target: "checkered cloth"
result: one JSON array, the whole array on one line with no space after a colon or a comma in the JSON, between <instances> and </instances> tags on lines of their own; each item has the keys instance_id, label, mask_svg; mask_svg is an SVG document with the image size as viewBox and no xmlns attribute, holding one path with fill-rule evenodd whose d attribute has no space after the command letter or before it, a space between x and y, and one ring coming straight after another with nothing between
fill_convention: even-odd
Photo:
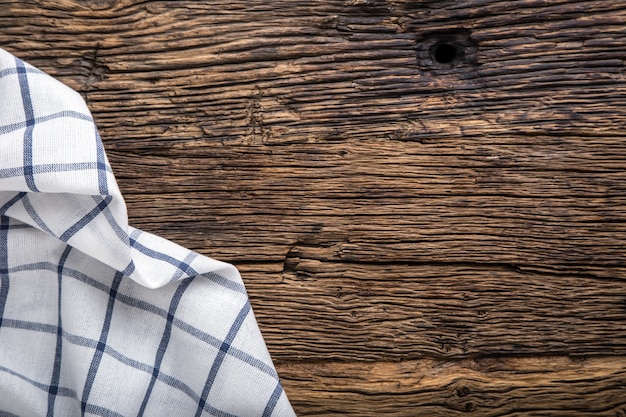
<instances>
[{"instance_id":1,"label":"checkered cloth","mask_svg":"<svg viewBox=\"0 0 626 417\"><path fill-rule=\"evenodd\" d=\"M128 226L126 208L92 118L79 94L0 48L0 416L80 416L294 416L254 318L242 280L234 266L199 255L166 240Z\"/></svg>"}]
</instances>

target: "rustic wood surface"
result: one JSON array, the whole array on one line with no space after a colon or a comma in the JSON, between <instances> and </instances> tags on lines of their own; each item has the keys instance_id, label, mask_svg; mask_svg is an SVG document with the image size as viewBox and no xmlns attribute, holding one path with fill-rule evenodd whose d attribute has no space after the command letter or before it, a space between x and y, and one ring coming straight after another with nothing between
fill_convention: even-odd
<instances>
[{"instance_id":1,"label":"rustic wood surface","mask_svg":"<svg viewBox=\"0 0 626 417\"><path fill-rule=\"evenodd\" d=\"M242 272L260 325L294 407L299 415L406 416L626 416L626 2L602 0L362 0L278 1L0 0L0 46L41 68L82 93L98 122L108 155L127 202L131 223L207 255L234 263Z\"/></svg>"}]
</instances>

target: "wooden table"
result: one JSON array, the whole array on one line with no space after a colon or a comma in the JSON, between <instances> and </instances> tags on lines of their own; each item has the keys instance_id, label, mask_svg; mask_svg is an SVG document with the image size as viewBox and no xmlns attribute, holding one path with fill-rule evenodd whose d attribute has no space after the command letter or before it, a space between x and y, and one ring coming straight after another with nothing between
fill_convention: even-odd
<instances>
[{"instance_id":1,"label":"wooden table","mask_svg":"<svg viewBox=\"0 0 626 417\"><path fill-rule=\"evenodd\" d=\"M277 1L0 0L0 46L55 76L82 94L94 115L128 207L131 224L213 257L234 263L242 272L255 312L290 399L299 416L626 416L626 2L603 0L361 0Z\"/></svg>"}]
</instances>

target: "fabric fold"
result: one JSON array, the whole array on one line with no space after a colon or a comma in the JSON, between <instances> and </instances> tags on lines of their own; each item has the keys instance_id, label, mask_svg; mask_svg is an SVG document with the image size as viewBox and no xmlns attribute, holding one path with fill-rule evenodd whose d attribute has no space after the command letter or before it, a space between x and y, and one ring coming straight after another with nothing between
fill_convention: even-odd
<instances>
[{"instance_id":1,"label":"fabric fold","mask_svg":"<svg viewBox=\"0 0 626 417\"><path fill-rule=\"evenodd\" d=\"M21 415L144 415L294 416L253 315L241 277L234 266L201 255L159 237L129 226L126 207L90 112L79 94L0 48L0 411Z\"/></svg>"},{"instance_id":2,"label":"fabric fold","mask_svg":"<svg viewBox=\"0 0 626 417\"><path fill-rule=\"evenodd\" d=\"M5 208L4 214L56 237L81 252L108 265L148 288L158 288L174 280L187 278L197 274L196 270L218 272L236 279L237 273L231 265L204 258L196 260L204 265L180 270L164 255L148 257L149 262L142 262L146 253L186 253L185 249L171 242L129 227L125 202L118 187L92 116L80 95L68 87L28 64L5 52L0 55L0 97L3 97L0 129L0 207L17 197L17 201ZM140 242L130 236L131 232L142 237Z\"/></svg>"}]
</instances>

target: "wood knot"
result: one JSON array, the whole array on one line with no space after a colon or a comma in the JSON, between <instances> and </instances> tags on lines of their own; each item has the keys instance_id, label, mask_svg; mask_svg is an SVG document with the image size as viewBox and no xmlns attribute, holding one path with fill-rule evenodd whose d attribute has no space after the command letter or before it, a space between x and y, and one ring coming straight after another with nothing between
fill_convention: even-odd
<instances>
[{"instance_id":1,"label":"wood knot","mask_svg":"<svg viewBox=\"0 0 626 417\"><path fill-rule=\"evenodd\" d=\"M477 64L477 49L476 45L471 38L471 31L464 29L455 31L437 32L428 34L422 37L417 40L416 54L417 61L424 70L447 71L459 67L469 67Z\"/></svg>"},{"instance_id":2,"label":"wood knot","mask_svg":"<svg viewBox=\"0 0 626 417\"><path fill-rule=\"evenodd\" d=\"M457 389L456 393L459 398L460 398L464 397L470 394L470 390L466 387L461 387Z\"/></svg>"},{"instance_id":3,"label":"wood knot","mask_svg":"<svg viewBox=\"0 0 626 417\"><path fill-rule=\"evenodd\" d=\"M79 4L83 7L87 7L94 11L100 11L115 8L113 7L117 6L118 0L84 0L75 3Z\"/></svg>"}]
</instances>

